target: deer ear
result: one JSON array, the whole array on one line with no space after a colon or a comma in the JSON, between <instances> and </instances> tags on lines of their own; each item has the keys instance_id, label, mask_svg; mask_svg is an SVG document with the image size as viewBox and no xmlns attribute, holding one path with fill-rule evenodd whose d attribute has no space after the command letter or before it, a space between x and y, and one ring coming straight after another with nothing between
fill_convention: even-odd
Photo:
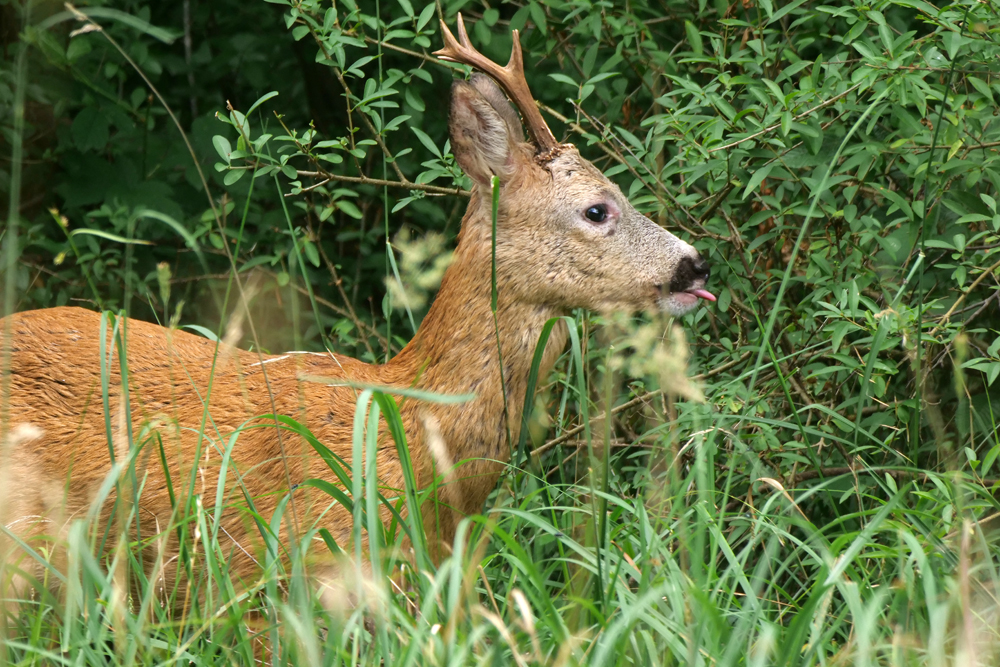
<instances>
[{"instance_id":1,"label":"deer ear","mask_svg":"<svg viewBox=\"0 0 1000 667\"><path fill-rule=\"evenodd\" d=\"M452 87L452 96L449 121L452 149L456 159L465 172L478 184L488 185L492 176L496 174L503 182L513 174L514 167L513 144L510 128L507 121L497 110L488 98L473 85L463 81L456 81Z\"/></svg>"},{"instance_id":2,"label":"deer ear","mask_svg":"<svg viewBox=\"0 0 1000 667\"><path fill-rule=\"evenodd\" d=\"M470 82L474 88L481 93L506 122L511 139L516 142L524 142L524 135L521 120L517 112L501 89L490 76L476 72L470 77Z\"/></svg>"}]
</instances>

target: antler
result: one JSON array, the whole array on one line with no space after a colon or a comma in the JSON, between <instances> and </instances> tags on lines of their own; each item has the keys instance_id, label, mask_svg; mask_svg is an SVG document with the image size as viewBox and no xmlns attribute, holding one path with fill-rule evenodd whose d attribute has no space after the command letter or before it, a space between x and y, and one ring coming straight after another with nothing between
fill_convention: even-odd
<instances>
[{"instance_id":1,"label":"antler","mask_svg":"<svg viewBox=\"0 0 1000 667\"><path fill-rule=\"evenodd\" d=\"M503 67L485 57L472 46L466 31L461 13L457 17L459 40L456 39L445 23L441 20L441 25L445 46L433 54L444 60L469 65L485 73L495 80L519 110L540 153L546 153L552 151L560 146L541 114L530 92L525 78L518 30L513 30L513 46L511 56L507 65Z\"/></svg>"}]
</instances>

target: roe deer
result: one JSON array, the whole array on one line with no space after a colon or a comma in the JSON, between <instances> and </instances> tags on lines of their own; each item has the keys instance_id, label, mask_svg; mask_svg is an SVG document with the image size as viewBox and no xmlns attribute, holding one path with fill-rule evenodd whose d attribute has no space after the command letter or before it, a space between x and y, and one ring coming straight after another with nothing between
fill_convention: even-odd
<instances>
[{"instance_id":1,"label":"roe deer","mask_svg":"<svg viewBox=\"0 0 1000 667\"><path fill-rule=\"evenodd\" d=\"M440 471L453 465L440 500L451 509L439 512L427 501L420 512L437 558L451 544L459 518L480 511L510 455L509 436L517 442L531 359L546 321L579 306L600 311L654 309L680 316L692 310L701 299L715 300L704 288L710 269L696 250L639 213L616 186L569 144L558 144L526 87L517 30L508 66L499 67L472 48L460 15L457 40L442 22L445 47L435 55L485 72L452 84L449 125L454 156L474 185L455 253L434 302L413 339L386 365L372 365L334 354L260 355L217 344L202 337L140 321L127 320L127 404L117 361L110 363L110 406L102 406L101 315L79 308L63 307L15 314L0 323L0 335L11 333L10 400L0 478L7 479L0 522L22 539L62 535L70 519L85 516L110 468L110 448L120 461L156 433L174 485L186 494L188 478L197 480L194 492L212 504L220 473L221 452L232 433L253 417L275 413L298 419L324 444L350 464L356 393L351 387L306 380L311 377L476 396L468 404L450 405L407 400L400 406L418 487L426 488ZM324 493L297 485L313 477L338 482L325 463L304 440L266 420L238 435L228 475L238 472L260 515L268 519L291 487L297 523L304 528L319 522L344 547L352 540L352 515ZM158 444L146 444L136 459L136 476L142 489L136 514L148 531L162 532L171 522L172 502ZM248 581L258 572L259 529L239 506L243 492L227 479L220 540L232 540L231 574ZM377 472L384 489L404 489L404 478L396 450L388 441L378 449ZM491 176L499 178L499 211L496 225L497 335L491 310ZM540 373L546 374L565 345L568 332L557 327L549 339ZM172 529L166 540L166 559L178 554ZM182 573L160 572L168 591ZM513 102L531 135L527 142ZM109 520L114 492L101 518ZM131 418L131 432L125 431L126 404ZM108 331L104 349L114 350Z\"/></svg>"}]
</instances>

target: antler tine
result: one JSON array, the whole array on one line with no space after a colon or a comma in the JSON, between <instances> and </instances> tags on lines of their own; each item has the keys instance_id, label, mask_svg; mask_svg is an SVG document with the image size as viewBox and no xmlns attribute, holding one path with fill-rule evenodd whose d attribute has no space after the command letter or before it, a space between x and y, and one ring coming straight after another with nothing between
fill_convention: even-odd
<instances>
[{"instance_id":1,"label":"antler tine","mask_svg":"<svg viewBox=\"0 0 1000 667\"><path fill-rule=\"evenodd\" d=\"M512 32L513 39L511 55L507 65L504 69L512 73L516 73L522 78L524 78L523 58L519 38L519 30L515 29Z\"/></svg>"},{"instance_id":2,"label":"antler tine","mask_svg":"<svg viewBox=\"0 0 1000 667\"><path fill-rule=\"evenodd\" d=\"M452 52L456 53L460 50L460 46L445 22L441 20L441 31L444 43L444 47L433 53L443 60L453 61L455 59L448 55Z\"/></svg>"},{"instance_id":3,"label":"antler tine","mask_svg":"<svg viewBox=\"0 0 1000 667\"><path fill-rule=\"evenodd\" d=\"M496 81L519 110L540 153L551 155L559 145L540 112L529 90L524 73L523 59L518 30L513 30L513 45L510 59L505 68L487 58L472 46L467 33L461 13L457 15L458 40L442 20L441 23L444 48L434 52L441 59L471 66L482 71Z\"/></svg>"},{"instance_id":4,"label":"antler tine","mask_svg":"<svg viewBox=\"0 0 1000 667\"><path fill-rule=\"evenodd\" d=\"M459 38L461 45L477 53L478 51L472 47L464 24L464 20L460 12L457 16L457 23L459 34Z\"/></svg>"}]
</instances>

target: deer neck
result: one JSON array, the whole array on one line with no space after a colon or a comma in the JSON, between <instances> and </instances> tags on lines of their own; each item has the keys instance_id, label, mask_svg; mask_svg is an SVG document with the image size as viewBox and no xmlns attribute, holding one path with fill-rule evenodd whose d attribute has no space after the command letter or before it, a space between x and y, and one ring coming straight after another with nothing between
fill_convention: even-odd
<instances>
[{"instance_id":1,"label":"deer neck","mask_svg":"<svg viewBox=\"0 0 1000 667\"><path fill-rule=\"evenodd\" d=\"M474 399L462 405L433 407L443 438L454 461L470 458L509 459L511 446L506 437L517 441L531 364L540 335L547 321L561 314L557 309L519 300L510 284L514 277L498 273L498 304L495 323L491 305L491 249L489 221L466 219L452 265L444 275L439 293L415 337L390 363L414 385L426 390L448 394L475 394ZM543 380L564 346L566 339L565 326L557 325L551 333L539 372L539 379Z\"/></svg>"}]
</instances>

